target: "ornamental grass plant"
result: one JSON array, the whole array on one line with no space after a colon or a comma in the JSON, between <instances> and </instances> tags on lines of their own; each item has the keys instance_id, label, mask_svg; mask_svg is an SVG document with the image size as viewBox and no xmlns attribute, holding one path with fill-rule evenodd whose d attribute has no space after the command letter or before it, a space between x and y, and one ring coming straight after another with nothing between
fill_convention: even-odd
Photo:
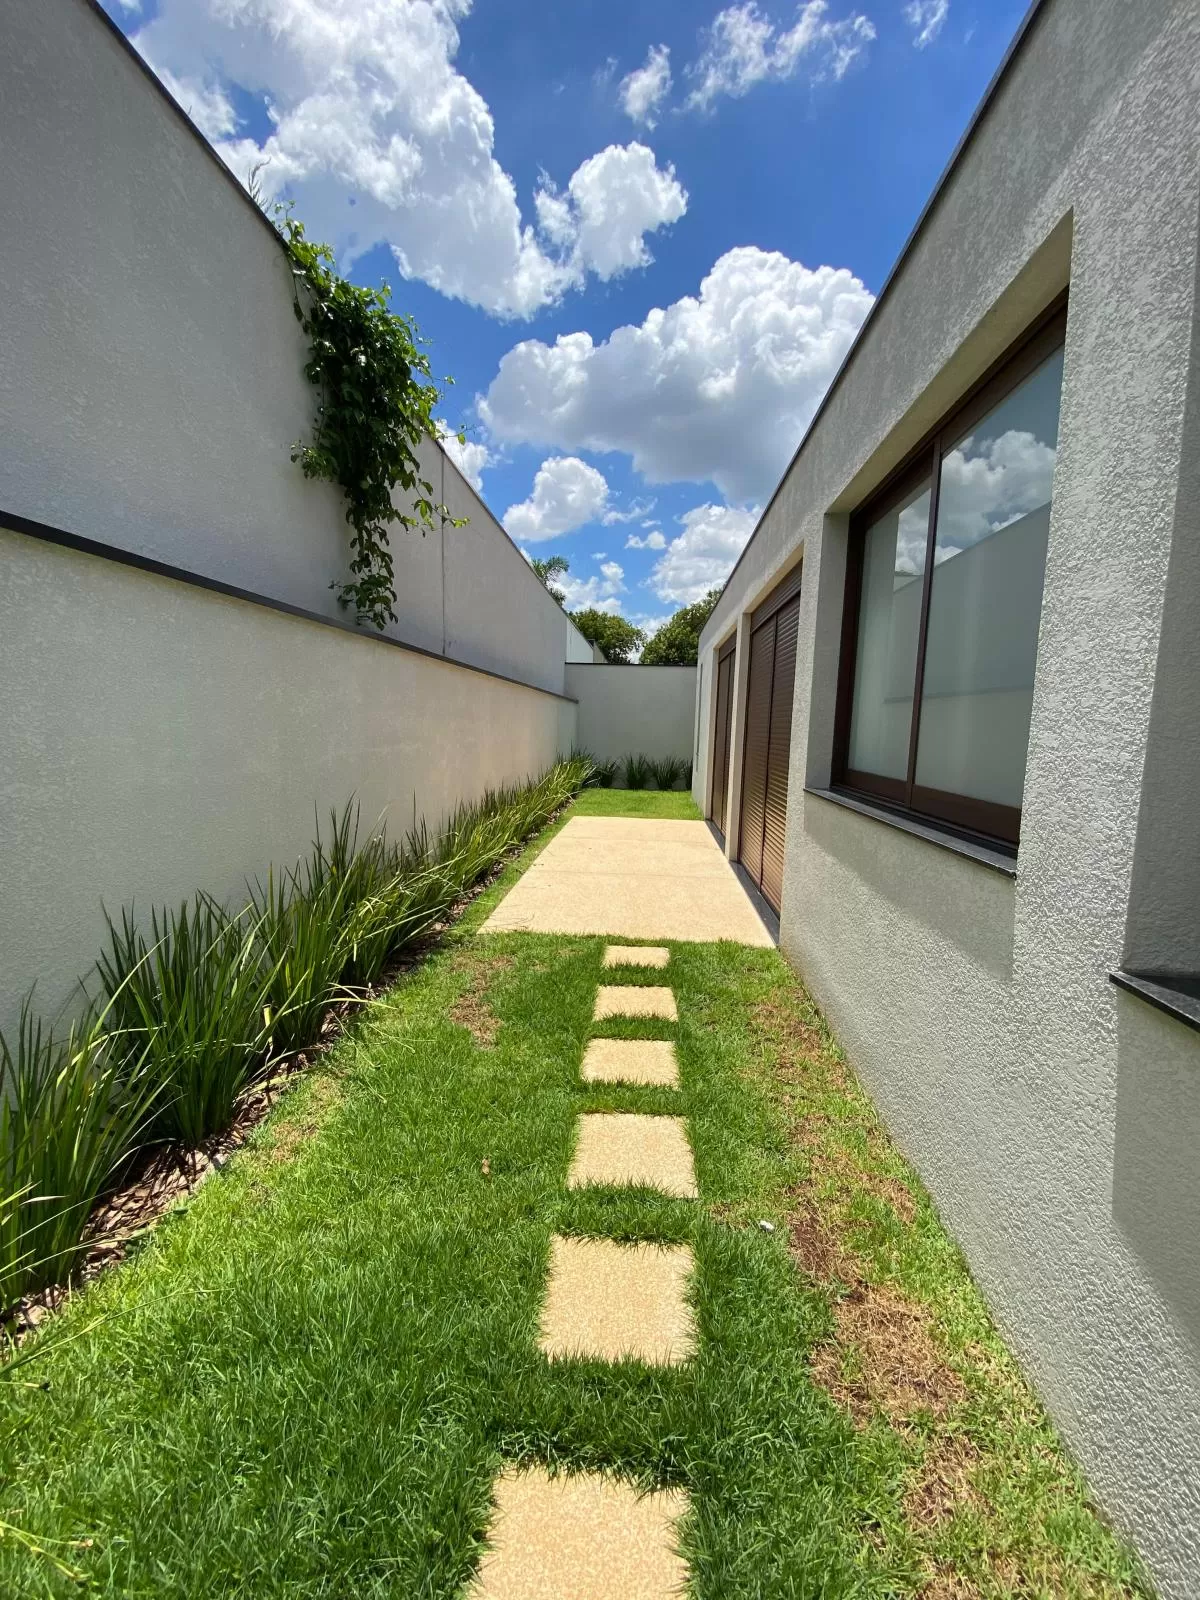
<instances>
[{"instance_id":1,"label":"ornamental grass plant","mask_svg":"<svg viewBox=\"0 0 1200 1600\"><path fill-rule=\"evenodd\" d=\"M642 790L648 788L652 775L651 764L648 758L643 755L636 755L632 754L626 757L625 765L626 787L632 790Z\"/></svg>"},{"instance_id":2,"label":"ornamental grass plant","mask_svg":"<svg viewBox=\"0 0 1200 1600\"><path fill-rule=\"evenodd\" d=\"M154 1108L158 1085L142 1056L130 1054L119 1037L108 1031L109 1017L91 1015L59 1037L35 1018L27 996L13 1046L0 1034L0 1311L26 1294L69 1277L80 1255L86 1223L99 1196L142 1137Z\"/></svg>"},{"instance_id":3,"label":"ornamental grass plant","mask_svg":"<svg viewBox=\"0 0 1200 1600\"><path fill-rule=\"evenodd\" d=\"M152 910L148 934L129 908L108 921L108 944L97 961L92 988L99 992L87 1015L62 1039L37 1021L27 1000L13 1046L0 1035L0 1315L35 1289L66 1280L78 1262L90 1213L139 1144L163 1141L193 1148L232 1125L245 1090L280 1058L316 1044L333 1003L362 998L401 950L428 934L505 855L547 822L589 779L593 767L586 757L572 755L529 784L488 790L479 800L458 805L439 833L419 822L400 843L388 841L381 825L360 840L360 807L353 800L316 833L310 853L291 868L272 868L250 888L249 904L233 915L203 890L177 908Z\"/></svg>"},{"instance_id":4,"label":"ornamental grass plant","mask_svg":"<svg viewBox=\"0 0 1200 1600\"><path fill-rule=\"evenodd\" d=\"M255 1071L266 1047L279 964L260 941L260 929L247 913L231 918L209 894L200 892L177 910L152 910L149 942L129 909L123 910L119 925L108 917L109 944L96 963L106 1013L109 1045L128 1073L148 1076L154 1085L153 1133L160 1138L194 1146L231 1123L238 1097Z\"/></svg>"},{"instance_id":5,"label":"ornamental grass plant","mask_svg":"<svg viewBox=\"0 0 1200 1600\"><path fill-rule=\"evenodd\" d=\"M678 780L683 776L688 764L681 758L670 756L647 761L649 768L658 789L663 790L673 789Z\"/></svg>"}]
</instances>

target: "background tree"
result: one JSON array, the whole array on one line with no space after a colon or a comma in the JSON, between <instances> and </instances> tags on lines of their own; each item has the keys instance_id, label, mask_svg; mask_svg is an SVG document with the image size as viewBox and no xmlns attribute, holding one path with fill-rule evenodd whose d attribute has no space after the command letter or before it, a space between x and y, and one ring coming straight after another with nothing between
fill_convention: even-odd
<instances>
[{"instance_id":1,"label":"background tree","mask_svg":"<svg viewBox=\"0 0 1200 1600\"><path fill-rule=\"evenodd\" d=\"M696 665L698 657L698 646L700 635L715 606L721 592L719 588L713 588L699 601L678 611L654 633L642 652L641 663L647 665Z\"/></svg>"},{"instance_id":2,"label":"background tree","mask_svg":"<svg viewBox=\"0 0 1200 1600\"><path fill-rule=\"evenodd\" d=\"M615 664L628 664L631 655L645 643L645 633L622 617L591 608L572 614L572 620L591 644L599 646L607 662Z\"/></svg>"},{"instance_id":3,"label":"background tree","mask_svg":"<svg viewBox=\"0 0 1200 1600\"><path fill-rule=\"evenodd\" d=\"M565 592L554 584L553 580L557 577L565 575L569 570L569 561L560 555L553 555L547 558L530 558L530 564L535 574L561 607L565 604Z\"/></svg>"}]
</instances>

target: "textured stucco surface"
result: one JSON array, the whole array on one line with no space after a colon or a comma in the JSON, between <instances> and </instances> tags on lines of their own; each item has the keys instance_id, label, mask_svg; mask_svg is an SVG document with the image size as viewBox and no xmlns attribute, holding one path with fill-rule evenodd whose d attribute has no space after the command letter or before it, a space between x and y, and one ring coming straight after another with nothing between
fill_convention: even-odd
<instances>
[{"instance_id":1,"label":"textured stucco surface","mask_svg":"<svg viewBox=\"0 0 1200 1600\"><path fill-rule=\"evenodd\" d=\"M1114 988L1107 975L1124 957L1194 966L1200 952L1195 887L1196 521L1197 246L1200 235L1200 11L1183 0L1047 0L822 414L781 486L705 630L698 801L708 794L713 652L802 547L805 565L793 722L781 947L812 988L895 1133L930 1185L1000 1323L1079 1458L1101 1503L1136 1540L1169 1600L1200 1594L1200 1289L1194 1249L1200 1213L1200 1036ZM803 792L829 783L848 514L1068 282L1070 299L1061 423L1017 879Z\"/></svg>"},{"instance_id":2,"label":"textured stucco surface","mask_svg":"<svg viewBox=\"0 0 1200 1600\"><path fill-rule=\"evenodd\" d=\"M435 828L458 800L541 769L574 743L574 705L555 696L0 530L0 752L0 1031L12 1029L22 993L36 980L39 1008L53 1015L98 954L105 929L100 908L177 902L200 887L233 899L272 862L292 863L312 839L314 818L358 795L364 828L384 814L397 835L423 815Z\"/></svg>"},{"instance_id":3,"label":"textured stucco surface","mask_svg":"<svg viewBox=\"0 0 1200 1600\"><path fill-rule=\"evenodd\" d=\"M291 279L284 254L264 221L98 17L79 0L0 0L0 213L5 219L0 327L0 508L327 615L339 614L330 583L344 578L349 549L340 491L305 479L290 457L295 441L310 437L315 395L302 370L307 348L293 313ZM398 638L561 692L569 632L574 654L588 649L489 511L437 444L428 442L421 461L436 495L466 527L438 526L423 535L395 529Z\"/></svg>"},{"instance_id":4,"label":"textured stucco surface","mask_svg":"<svg viewBox=\"0 0 1200 1600\"><path fill-rule=\"evenodd\" d=\"M566 665L566 692L579 702L579 737L581 746L599 759L620 761L629 754L645 754L653 759L672 756L691 762L693 751L693 733L696 693L696 669L692 667L650 667L607 665Z\"/></svg>"}]
</instances>

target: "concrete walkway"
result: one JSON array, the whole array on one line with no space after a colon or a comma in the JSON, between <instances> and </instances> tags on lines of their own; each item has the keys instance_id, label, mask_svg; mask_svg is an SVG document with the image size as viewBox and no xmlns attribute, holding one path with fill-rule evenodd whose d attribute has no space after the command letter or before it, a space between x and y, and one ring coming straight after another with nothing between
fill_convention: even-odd
<instances>
[{"instance_id":1,"label":"concrete walkway","mask_svg":"<svg viewBox=\"0 0 1200 1600\"><path fill-rule=\"evenodd\" d=\"M484 931L521 931L575 935L605 934L646 940L711 941L726 939L757 946L771 946L774 939L704 822L574 816L512 888L484 925Z\"/></svg>"}]
</instances>

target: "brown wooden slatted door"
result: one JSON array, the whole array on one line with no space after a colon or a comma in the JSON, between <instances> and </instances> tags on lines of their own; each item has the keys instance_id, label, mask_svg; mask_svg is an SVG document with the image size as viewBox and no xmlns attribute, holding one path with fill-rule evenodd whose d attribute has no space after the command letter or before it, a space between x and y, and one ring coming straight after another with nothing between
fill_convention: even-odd
<instances>
[{"instance_id":1,"label":"brown wooden slatted door","mask_svg":"<svg viewBox=\"0 0 1200 1600\"><path fill-rule=\"evenodd\" d=\"M716 678L716 707L714 731L713 773L711 818L723 837L726 830L726 812L730 758L731 711L734 661L734 648L731 642L718 658Z\"/></svg>"},{"instance_id":2,"label":"brown wooden slatted door","mask_svg":"<svg viewBox=\"0 0 1200 1600\"><path fill-rule=\"evenodd\" d=\"M793 696L798 642L799 601L798 597L778 611L775 620L774 661L768 744L764 813L764 833L760 885L763 895L778 914L782 895Z\"/></svg>"},{"instance_id":3,"label":"brown wooden slatted door","mask_svg":"<svg viewBox=\"0 0 1200 1600\"><path fill-rule=\"evenodd\" d=\"M751 634L743 767L739 858L757 885L761 885L775 641L775 620L773 616Z\"/></svg>"}]
</instances>

